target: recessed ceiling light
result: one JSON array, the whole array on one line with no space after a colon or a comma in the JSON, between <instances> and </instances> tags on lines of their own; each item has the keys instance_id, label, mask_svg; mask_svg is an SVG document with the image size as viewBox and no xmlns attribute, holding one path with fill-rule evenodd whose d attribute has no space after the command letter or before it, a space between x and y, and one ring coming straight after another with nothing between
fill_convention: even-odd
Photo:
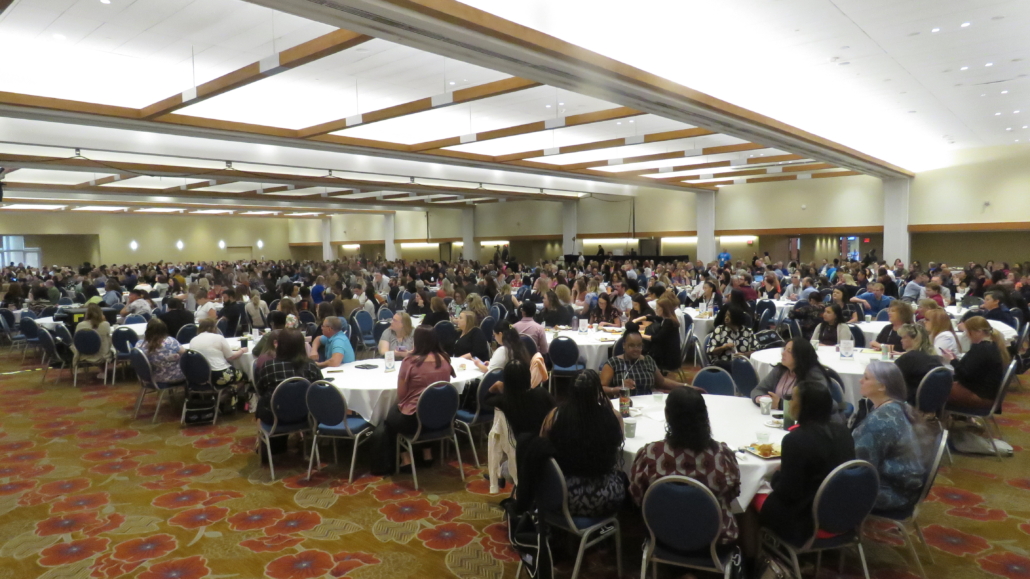
<instances>
[{"instance_id":1,"label":"recessed ceiling light","mask_svg":"<svg viewBox=\"0 0 1030 579\"><path fill-rule=\"evenodd\" d=\"M202 210L197 210L190 212L193 214L205 214L212 215L227 214L231 214L234 210L210 209L206 209Z\"/></svg>"},{"instance_id":2,"label":"recessed ceiling light","mask_svg":"<svg viewBox=\"0 0 1030 579\"><path fill-rule=\"evenodd\" d=\"M994 65L993 64L992 62L989 62L985 64L986 67L990 67Z\"/></svg>"},{"instance_id":3,"label":"recessed ceiling light","mask_svg":"<svg viewBox=\"0 0 1030 579\"><path fill-rule=\"evenodd\" d=\"M620 120L619 122L618 120L617 125L621 125L622 124Z\"/></svg>"},{"instance_id":4,"label":"recessed ceiling light","mask_svg":"<svg viewBox=\"0 0 1030 579\"><path fill-rule=\"evenodd\" d=\"M1008 91L1007 90L1003 90L1002 92L1001 90L1001 94L1008 94Z\"/></svg>"},{"instance_id":5,"label":"recessed ceiling light","mask_svg":"<svg viewBox=\"0 0 1030 579\"><path fill-rule=\"evenodd\" d=\"M1023 127L1022 125L1022 129L1027 129L1028 127L1028 125L1024 125Z\"/></svg>"},{"instance_id":6,"label":"recessed ceiling light","mask_svg":"<svg viewBox=\"0 0 1030 579\"><path fill-rule=\"evenodd\" d=\"M133 212L142 213L168 213L181 212L183 209L173 208L145 208L141 209L137 209Z\"/></svg>"},{"instance_id":7,"label":"recessed ceiling light","mask_svg":"<svg viewBox=\"0 0 1030 579\"><path fill-rule=\"evenodd\" d=\"M558 105L560 106L564 106L565 103L563 102L559 102Z\"/></svg>"},{"instance_id":8,"label":"recessed ceiling light","mask_svg":"<svg viewBox=\"0 0 1030 579\"><path fill-rule=\"evenodd\" d=\"M960 27L964 28L969 27L971 23L969 22L965 22L961 24Z\"/></svg>"},{"instance_id":9,"label":"recessed ceiling light","mask_svg":"<svg viewBox=\"0 0 1030 579\"><path fill-rule=\"evenodd\" d=\"M1012 129L1013 128L1010 127L1006 128L1006 131L1012 131Z\"/></svg>"},{"instance_id":10,"label":"recessed ceiling light","mask_svg":"<svg viewBox=\"0 0 1030 579\"><path fill-rule=\"evenodd\" d=\"M969 67L968 66L964 66L959 69L962 71L968 70Z\"/></svg>"},{"instance_id":11,"label":"recessed ceiling light","mask_svg":"<svg viewBox=\"0 0 1030 579\"><path fill-rule=\"evenodd\" d=\"M101 0L99 1L103 4L110 4L111 2L111 0Z\"/></svg>"},{"instance_id":12,"label":"recessed ceiling light","mask_svg":"<svg viewBox=\"0 0 1030 579\"><path fill-rule=\"evenodd\" d=\"M930 31L933 33L936 33L940 31L940 28L934 28Z\"/></svg>"},{"instance_id":13,"label":"recessed ceiling light","mask_svg":"<svg viewBox=\"0 0 1030 579\"><path fill-rule=\"evenodd\" d=\"M451 85L455 85L455 81L450 81L449 84Z\"/></svg>"},{"instance_id":14,"label":"recessed ceiling light","mask_svg":"<svg viewBox=\"0 0 1030 579\"><path fill-rule=\"evenodd\" d=\"M630 121L629 119L629 123L634 123L634 120L631 119Z\"/></svg>"},{"instance_id":15,"label":"recessed ceiling light","mask_svg":"<svg viewBox=\"0 0 1030 579\"><path fill-rule=\"evenodd\" d=\"M981 97L985 97L986 95L986 93L982 94L981 93Z\"/></svg>"},{"instance_id":16,"label":"recessed ceiling light","mask_svg":"<svg viewBox=\"0 0 1030 579\"><path fill-rule=\"evenodd\" d=\"M126 211L127 207L96 206L81 206L71 209L74 211L101 212L117 212Z\"/></svg>"},{"instance_id":17,"label":"recessed ceiling light","mask_svg":"<svg viewBox=\"0 0 1030 579\"><path fill-rule=\"evenodd\" d=\"M316 216L321 215L321 213L315 212L299 212L297 213L290 213L286 215L289 216L298 216L296 217L305 216Z\"/></svg>"},{"instance_id":18,"label":"recessed ceiling light","mask_svg":"<svg viewBox=\"0 0 1030 579\"><path fill-rule=\"evenodd\" d=\"M10 204L2 207L3 209L20 210L60 210L65 208L65 205L57 205L39 204L35 205L31 204Z\"/></svg>"},{"instance_id":19,"label":"recessed ceiling light","mask_svg":"<svg viewBox=\"0 0 1030 579\"><path fill-rule=\"evenodd\" d=\"M1000 112L996 112L995 115L996 116L1000 116L1001 114Z\"/></svg>"},{"instance_id":20,"label":"recessed ceiling light","mask_svg":"<svg viewBox=\"0 0 1030 579\"><path fill-rule=\"evenodd\" d=\"M1020 110L1017 110L1013 111L1013 114L1019 114L1020 112Z\"/></svg>"},{"instance_id":21,"label":"recessed ceiling light","mask_svg":"<svg viewBox=\"0 0 1030 579\"><path fill-rule=\"evenodd\" d=\"M544 106L547 108L551 108L551 106L552 105L548 104Z\"/></svg>"}]
</instances>

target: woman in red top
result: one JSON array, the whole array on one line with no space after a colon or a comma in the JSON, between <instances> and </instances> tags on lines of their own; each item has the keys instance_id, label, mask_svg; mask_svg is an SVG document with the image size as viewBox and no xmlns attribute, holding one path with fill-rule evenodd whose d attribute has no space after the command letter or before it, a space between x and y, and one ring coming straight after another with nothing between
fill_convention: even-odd
<instances>
[{"instance_id":1,"label":"woman in red top","mask_svg":"<svg viewBox=\"0 0 1030 579\"><path fill-rule=\"evenodd\" d=\"M451 377L455 376L449 357L440 345L432 328L428 326L419 326L415 331L413 337L413 352L403 360L398 374L397 403L391 407L384 421L378 426L375 434L378 450L374 454L375 467L372 474L383 475L391 472L395 463L396 439L397 434L413 435L418 429L418 420L415 414L419 397L426 388L437 382L449 382ZM431 448L425 447L423 457L427 461L432 459ZM405 454L402 458L402 467L410 465L412 459Z\"/></svg>"}]
</instances>

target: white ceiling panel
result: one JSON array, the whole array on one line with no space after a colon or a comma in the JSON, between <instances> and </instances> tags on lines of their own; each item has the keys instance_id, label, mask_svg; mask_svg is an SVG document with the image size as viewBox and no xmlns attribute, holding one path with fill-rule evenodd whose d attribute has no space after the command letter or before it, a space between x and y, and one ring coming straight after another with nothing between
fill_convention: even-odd
<instances>
[{"instance_id":1,"label":"white ceiling panel","mask_svg":"<svg viewBox=\"0 0 1030 579\"><path fill-rule=\"evenodd\" d=\"M71 185L77 185L106 175L92 173L63 171L28 169L20 169L15 173L9 173L4 175L7 182Z\"/></svg>"},{"instance_id":2,"label":"white ceiling panel","mask_svg":"<svg viewBox=\"0 0 1030 579\"><path fill-rule=\"evenodd\" d=\"M745 142L739 139L719 134L701 137L635 145L599 150L540 157L528 159L537 162L560 165L633 157L645 155L683 151L698 151L705 148L719 146L737 144Z\"/></svg>"}]
</instances>

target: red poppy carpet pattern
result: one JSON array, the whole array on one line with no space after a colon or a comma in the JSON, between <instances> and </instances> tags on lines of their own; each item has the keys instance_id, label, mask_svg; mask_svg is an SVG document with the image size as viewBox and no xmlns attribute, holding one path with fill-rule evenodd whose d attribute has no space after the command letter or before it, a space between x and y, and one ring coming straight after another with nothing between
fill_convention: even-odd
<instances>
[{"instance_id":1,"label":"red poppy carpet pattern","mask_svg":"<svg viewBox=\"0 0 1030 579\"><path fill-rule=\"evenodd\" d=\"M421 490L413 490L410 475L382 478L367 474L366 446L361 448L354 483L347 483L350 444L340 444L340 465L327 464L308 481L298 447L276 463L279 480L272 481L254 451L254 424L250 415L229 416L215 426L179 427L176 404L165 404L156 424L149 422L155 405L148 399L138 420L131 419L138 387L130 378L108 387L93 381L73 390L66 375L60 384L39 385L40 373L18 365L14 356L0 358L0 434L0 578L85 579L196 579L222 577L287 579L447 577L494 579L514 576L517 559L509 547L498 504L503 495L490 496L481 469L465 464L467 480L461 481L454 457L420 472ZM1022 447L1030 443L1030 396L1017 392L1010 396L1001 422L1007 440L1016 446L1015 456L999 462L991 458L956 457L955 464L944 468L920 518L935 563L918 547L930 577L994 577L1030 579L1030 463ZM875 524L866 528L866 549L876 578L915 578L915 570L896 533ZM637 576L643 527L628 510L624 522L625 576ZM589 551L581 577L616 577L613 551L603 544ZM853 554L844 565L847 577L861 575ZM333 458L328 445L320 453L325 462ZM566 577L572 565L562 562L558 568ZM836 575L824 566L820 576ZM467 445L463 457L472 461Z\"/></svg>"}]
</instances>

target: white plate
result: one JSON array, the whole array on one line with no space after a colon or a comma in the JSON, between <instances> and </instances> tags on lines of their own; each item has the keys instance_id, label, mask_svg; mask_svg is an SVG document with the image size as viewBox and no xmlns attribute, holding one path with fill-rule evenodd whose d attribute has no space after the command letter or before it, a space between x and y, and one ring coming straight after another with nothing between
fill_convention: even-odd
<instances>
[{"instance_id":1,"label":"white plate","mask_svg":"<svg viewBox=\"0 0 1030 579\"><path fill-rule=\"evenodd\" d=\"M783 420L770 420L764 423L764 425L771 428L782 429L783 427Z\"/></svg>"}]
</instances>

